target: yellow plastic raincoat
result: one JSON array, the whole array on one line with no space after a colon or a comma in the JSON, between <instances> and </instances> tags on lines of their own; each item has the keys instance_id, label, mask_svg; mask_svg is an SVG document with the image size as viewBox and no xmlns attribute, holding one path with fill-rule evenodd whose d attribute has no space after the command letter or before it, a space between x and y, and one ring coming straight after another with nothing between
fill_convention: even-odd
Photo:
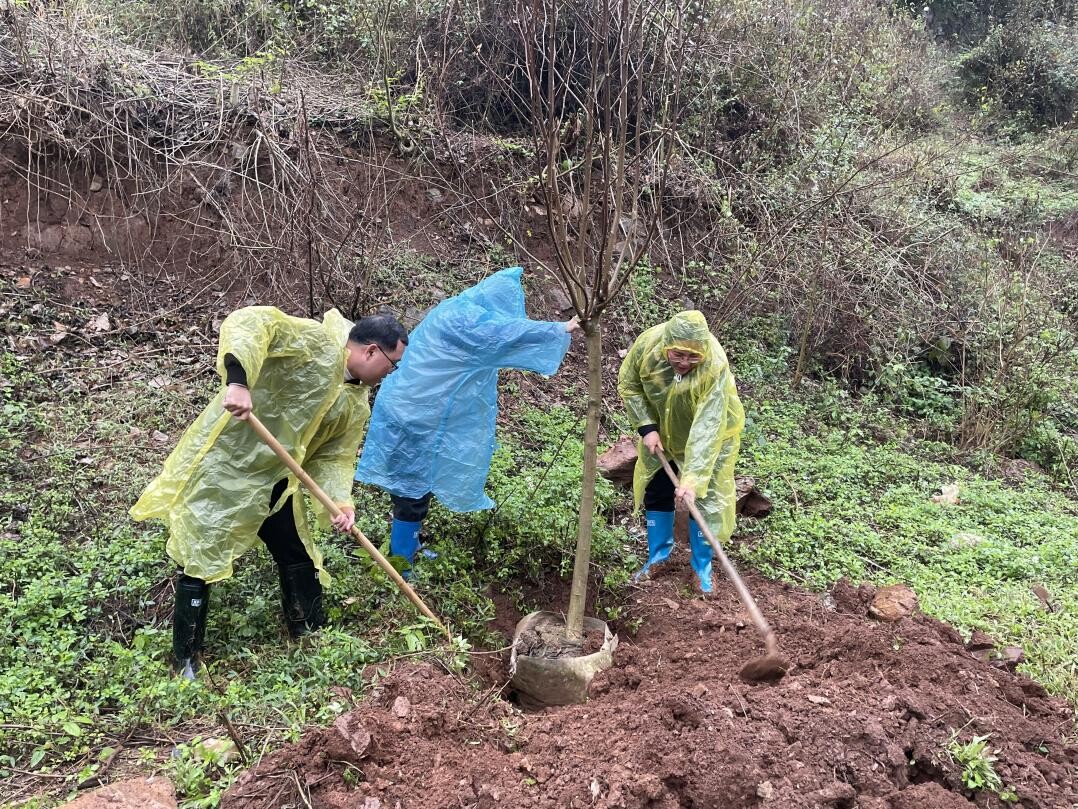
<instances>
[{"instance_id":1,"label":"yellow plastic raincoat","mask_svg":"<svg viewBox=\"0 0 1078 809\"><path fill-rule=\"evenodd\" d=\"M231 313L221 325L217 369L225 380L224 356L231 352L245 369L253 403L253 411L337 505L351 505L352 476L358 448L370 414L368 386L361 384L345 384L346 342L352 324L334 309L326 313L322 322L288 316L274 307L248 307ZM283 504L300 484L250 427L222 409L224 386L185 433L157 476L129 512L133 520L162 519L169 527L167 551L187 575L214 582L231 576L234 560L258 541L257 531L269 512L272 485L288 476L287 489L275 505ZM322 567L322 554L309 537L302 497L292 499L298 532L325 585L331 582ZM328 525L328 516L318 502L313 503L320 522Z\"/></svg>"},{"instance_id":2,"label":"yellow plastic raincoat","mask_svg":"<svg viewBox=\"0 0 1078 809\"><path fill-rule=\"evenodd\" d=\"M686 311L640 334L620 366L618 390L635 428L656 423L666 456L678 465L680 482L695 489L697 506L720 542L727 540L734 530L736 505L734 467L745 417L725 351L709 330L702 312ZM640 440L634 475L634 493L637 510L641 504L646 486L655 474L664 474L659 458L648 453ZM670 349L698 353L704 359L687 375L679 377L665 356Z\"/></svg>"}]
</instances>

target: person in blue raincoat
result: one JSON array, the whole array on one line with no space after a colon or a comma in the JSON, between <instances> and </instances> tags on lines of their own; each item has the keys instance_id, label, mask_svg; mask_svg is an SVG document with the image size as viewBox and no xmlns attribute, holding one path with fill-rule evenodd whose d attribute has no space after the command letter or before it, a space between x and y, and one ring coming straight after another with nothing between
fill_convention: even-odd
<instances>
[{"instance_id":1,"label":"person in blue raincoat","mask_svg":"<svg viewBox=\"0 0 1078 809\"><path fill-rule=\"evenodd\" d=\"M495 504L483 491L495 446L498 371L507 367L551 375L557 371L569 347L571 334L580 328L575 318L567 322L534 321L526 317L520 266L499 271L463 293L440 302L409 336L409 349L396 372L383 383L375 401L367 437L355 476L356 480L378 486L392 494L393 506L390 551L412 563L420 544L420 532L432 495L453 512L467 512L490 508Z\"/></svg>"}]
</instances>

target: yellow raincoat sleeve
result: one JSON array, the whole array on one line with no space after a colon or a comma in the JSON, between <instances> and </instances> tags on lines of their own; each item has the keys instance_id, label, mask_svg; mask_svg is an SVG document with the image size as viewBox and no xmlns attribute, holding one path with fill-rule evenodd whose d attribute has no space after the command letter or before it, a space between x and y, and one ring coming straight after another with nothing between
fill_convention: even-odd
<instances>
[{"instance_id":1,"label":"yellow raincoat sleeve","mask_svg":"<svg viewBox=\"0 0 1078 809\"><path fill-rule=\"evenodd\" d=\"M282 324L282 317L266 316L277 313L273 307L246 307L235 311L226 317L221 326L217 362L217 368L221 378L225 379L224 358L227 353L234 355L246 373L248 386L253 388L256 383L275 336L277 328Z\"/></svg>"},{"instance_id":2,"label":"yellow raincoat sleeve","mask_svg":"<svg viewBox=\"0 0 1078 809\"><path fill-rule=\"evenodd\" d=\"M682 485L691 486L700 500L708 495L718 458L728 437L726 429L729 389L732 383L729 366L722 369L713 383L697 404L693 420L685 446L685 458L680 477Z\"/></svg>"},{"instance_id":3,"label":"yellow raincoat sleeve","mask_svg":"<svg viewBox=\"0 0 1078 809\"><path fill-rule=\"evenodd\" d=\"M303 467L338 506L354 508L352 488L358 448L362 440L370 414L367 386L357 386L358 390L350 391L346 389L342 396L348 400L344 412L329 425L325 425L324 439L314 448ZM320 522L325 524L328 517L320 503L312 498L312 505Z\"/></svg>"},{"instance_id":4,"label":"yellow raincoat sleeve","mask_svg":"<svg viewBox=\"0 0 1078 809\"><path fill-rule=\"evenodd\" d=\"M618 392L635 429L645 425L658 423L658 416L651 411L640 374L643 362L643 355L653 342L646 331L634 343L620 366L618 381Z\"/></svg>"}]
</instances>

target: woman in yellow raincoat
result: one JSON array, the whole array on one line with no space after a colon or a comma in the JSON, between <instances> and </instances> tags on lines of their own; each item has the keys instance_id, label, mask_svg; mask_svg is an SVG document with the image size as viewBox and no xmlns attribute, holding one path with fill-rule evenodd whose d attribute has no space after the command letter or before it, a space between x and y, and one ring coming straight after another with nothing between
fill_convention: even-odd
<instances>
[{"instance_id":1,"label":"woman in yellow raincoat","mask_svg":"<svg viewBox=\"0 0 1078 809\"><path fill-rule=\"evenodd\" d=\"M290 635L298 636L323 624L322 584L330 581L322 566L322 554L310 539L302 499L294 496L299 484L272 450L243 421L255 406L258 417L343 511L332 521L318 503L314 504L319 519L347 532L355 520L350 488L357 450L370 414L369 389L395 368L407 342L406 330L392 317L380 314L351 324L334 309L326 313L322 322L292 317L272 307L249 307L232 312L221 325L217 364L224 386L185 433L159 473L129 512L134 520L160 519L168 525L167 553L184 569L177 583L173 633L174 667L188 677L194 677L204 636L209 584L232 576L234 560L261 539L273 555L279 570L283 605Z\"/></svg>"},{"instance_id":2,"label":"woman in yellow raincoat","mask_svg":"<svg viewBox=\"0 0 1078 809\"><path fill-rule=\"evenodd\" d=\"M634 476L634 495L637 509L645 505L650 558L636 577L644 576L652 565L667 559L673 547L674 506L695 503L719 542L725 542L733 532L735 521L735 494L734 467L745 417L725 351L709 330L702 312L685 311L639 335L620 366L618 391L641 438ZM704 592L710 592L712 548L693 519L690 523L691 562ZM661 449L679 473L680 486L675 490L656 453Z\"/></svg>"}]
</instances>

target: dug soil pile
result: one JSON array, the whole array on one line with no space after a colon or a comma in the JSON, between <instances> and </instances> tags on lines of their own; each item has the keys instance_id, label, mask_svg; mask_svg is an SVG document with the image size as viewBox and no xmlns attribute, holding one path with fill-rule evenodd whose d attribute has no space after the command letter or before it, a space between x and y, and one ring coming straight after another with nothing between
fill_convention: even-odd
<instances>
[{"instance_id":1,"label":"dug soil pile","mask_svg":"<svg viewBox=\"0 0 1078 809\"><path fill-rule=\"evenodd\" d=\"M236 783L221 804L224 809L266 809L288 805L327 809L483 807L862 807L866 809L948 809L1013 806L1065 809L1078 805L1078 752L1072 711L1029 679L975 658L952 628L918 613L887 624L866 616L872 589L840 583L825 597L754 577L747 581L776 630L793 668L779 684L750 686L738 679L736 671L762 648L728 583L720 581L712 598L685 598L690 574L686 561L677 557L655 580L641 587L630 603L613 669L596 675L589 704L525 713L496 695L503 680L479 685L429 664L402 664L389 674L357 709L265 759ZM947 748L956 730L961 743L986 733L1003 786L1017 794L1017 803L1005 803L995 793L967 791Z\"/></svg>"}]
</instances>

